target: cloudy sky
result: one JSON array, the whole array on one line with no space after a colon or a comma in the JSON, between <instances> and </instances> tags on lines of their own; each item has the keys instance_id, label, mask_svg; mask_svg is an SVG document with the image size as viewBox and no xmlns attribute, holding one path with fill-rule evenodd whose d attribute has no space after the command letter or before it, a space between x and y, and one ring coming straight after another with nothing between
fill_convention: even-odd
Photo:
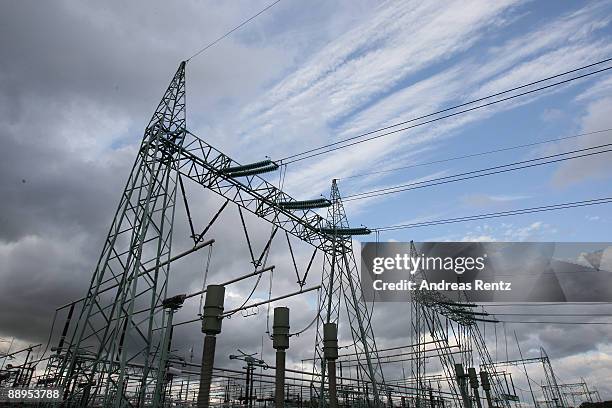
<instances>
[{"instance_id":1,"label":"cloudy sky","mask_svg":"<svg viewBox=\"0 0 612 408\"><path fill-rule=\"evenodd\" d=\"M332 2L283 0L263 15L190 62L187 67L188 128L240 162L278 159L598 61L612 56L612 2L444 1L381 2L365 0ZM179 62L265 6L266 2L147 1L90 3L58 0L54 2L8 1L0 3L0 138L1 142L0 181L0 337L23 345L46 341L55 307L84 295L145 126ZM570 84L288 165L284 189L297 198L313 198L328 194L331 179L337 177L342 194L346 195L609 143L612 131L433 165L429 162L612 128L612 76L606 72ZM347 211L352 224L378 227L610 196L610 159L603 154L541 167L347 203ZM381 233L380 240L610 241L609 204L549 213ZM505 324L509 339L515 329L525 355L535 356L542 344L550 355L562 381L573 382L582 377L612 399L612 347L608 325ZM221 281L249 271L248 252L233 207L210 234L216 241L209 279ZM238 347L259 352L266 321L264 309L254 316L230 321L224 330L237 341L221 345L218 356L227 356ZM203 252L178 263L171 284L178 294L202 286ZM274 296L297 289L285 242L274 245L269 262L278 266L273 279ZM187 188L197 225L203 226L223 201L190 184ZM381 344L406 345L406 322L391 322L383 316L392 309L382 304L376 314ZM495 307L501 313L609 313L612 308L568 305L559 307ZM315 294L287 302L293 309L310 311L291 318L296 328L308 325L313 313ZM198 356L201 340L198 327L183 328L176 347L181 353L193 346ZM292 363L311 356L312 331L292 340ZM189 247L182 208L177 208L176 251ZM262 248L270 226L250 218L256 248ZM255 282L249 281L230 289L229 304L240 304ZM255 290L255 299L268 297L268 275ZM551 321L552 317L513 316L503 320ZM197 300L180 311L186 320L196 314ZM309 248L297 246L297 257L306 264ZM492 352L497 353L491 327L486 329ZM606 321L595 317L580 317L563 321ZM264 356L272 357L269 341L264 346ZM320 267L308 283L318 283ZM380 171L421 164L401 171ZM265 177L278 184L278 173Z\"/></svg>"}]
</instances>

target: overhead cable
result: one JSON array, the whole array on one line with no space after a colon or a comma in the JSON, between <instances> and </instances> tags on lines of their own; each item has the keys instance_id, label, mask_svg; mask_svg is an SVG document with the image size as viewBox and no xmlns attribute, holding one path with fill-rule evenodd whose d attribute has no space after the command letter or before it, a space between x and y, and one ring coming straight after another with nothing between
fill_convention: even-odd
<instances>
[{"instance_id":1,"label":"overhead cable","mask_svg":"<svg viewBox=\"0 0 612 408\"><path fill-rule=\"evenodd\" d=\"M346 196L342 201L350 201L375 197L385 195L393 194L406 191L466 180L518 170L575 159L589 157L594 155L612 152L612 143L608 143L589 147L541 157L471 171L404 184L364 192ZM605 147L608 149L597 151L591 151ZM581 154L575 154L581 152L588 152Z\"/></svg>"},{"instance_id":2,"label":"overhead cable","mask_svg":"<svg viewBox=\"0 0 612 408\"><path fill-rule=\"evenodd\" d=\"M513 95L434 118L420 122L404 127L380 134L376 133L434 116L480 102L559 77L583 70L612 61L612 57L555 75L476 99L434 112L384 127L350 137L331 143L285 157L279 160L285 164L289 164L369 141L448 118L480 109L523 96L544 90L603 72L610 70L612 66L603 68L536 88Z\"/></svg>"},{"instance_id":3,"label":"overhead cable","mask_svg":"<svg viewBox=\"0 0 612 408\"><path fill-rule=\"evenodd\" d=\"M574 208L612 203L612 197L603 197L600 198L578 201L526 208L467 216L453 218L443 219L412 223L394 225L383 227L373 228L373 230L380 231L388 231L415 228L421 227L447 224L487 219L535 213L551 211L563 209Z\"/></svg>"},{"instance_id":4,"label":"overhead cable","mask_svg":"<svg viewBox=\"0 0 612 408\"><path fill-rule=\"evenodd\" d=\"M216 39L208 44L188 58L186 61L189 61L198 56L208 49L212 47L237 30L241 28L280 2L282 0L277 0L267 6L254 15L245 20L235 27L221 36Z\"/></svg>"},{"instance_id":5,"label":"overhead cable","mask_svg":"<svg viewBox=\"0 0 612 408\"><path fill-rule=\"evenodd\" d=\"M379 174L394 172L407 169L426 166L481 156L508 151L536 146L550 143L554 143L566 140L579 138L596 134L612 131L612 127L600 130L551 139L548 139L541 141L517 145L481 152L447 158L404 166L364 173L357 174L337 179L342 180L369 176Z\"/></svg>"}]
</instances>

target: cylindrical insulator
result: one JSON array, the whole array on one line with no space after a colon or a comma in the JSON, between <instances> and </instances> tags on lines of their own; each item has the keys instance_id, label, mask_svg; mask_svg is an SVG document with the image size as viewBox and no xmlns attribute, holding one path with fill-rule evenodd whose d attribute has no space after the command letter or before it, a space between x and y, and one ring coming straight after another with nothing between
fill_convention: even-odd
<instances>
[{"instance_id":1,"label":"cylindrical insulator","mask_svg":"<svg viewBox=\"0 0 612 408\"><path fill-rule=\"evenodd\" d=\"M326 323L323 327L323 340L324 358L328 360L334 360L338 358L338 348L337 329L337 325L334 323Z\"/></svg>"},{"instance_id":2,"label":"cylindrical insulator","mask_svg":"<svg viewBox=\"0 0 612 408\"><path fill-rule=\"evenodd\" d=\"M491 388L491 386L489 380L488 373L485 371L481 371L480 373L480 377L483 390L490 390Z\"/></svg>"},{"instance_id":3,"label":"cylindrical insulator","mask_svg":"<svg viewBox=\"0 0 612 408\"><path fill-rule=\"evenodd\" d=\"M479 385L478 379L475 368L471 367L469 368L468 369L468 375L470 383L470 386L474 389L478 389Z\"/></svg>"},{"instance_id":4,"label":"cylindrical insulator","mask_svg":"<svg viewBox=\"0 0 612 408\"><path fill-rule=\"evenodd\" d=\"M289 346L289 332L290 328L289 321L289 308L285 307L274 307L273 328L273 348L279 350L286 350Z\"/></svg>"},{"instance_id":5,"label":"cylindrical insulator","mask_svg":"<svg viewBox=\"0 0 612 408\"><path fill-rule=\"evenodd\" d=\"M464 369L462 364L460 363L456 363L455 366L456 377L459 378L463 378L465 375Z\"/></svg>"},{"instance_id":6,"label":"cylindrical insulator","mask_svg":"<svg viewBox=\"0 0 612 408\"><path fill-rule=\"evenodd\" d=\"M206 334L213 335L219 334L221 331L222 320L221 315L224 309L224 298L225 288L221 285L208 285L207 288L203 315L202 332Z\"/></svg>"}]
</instances>

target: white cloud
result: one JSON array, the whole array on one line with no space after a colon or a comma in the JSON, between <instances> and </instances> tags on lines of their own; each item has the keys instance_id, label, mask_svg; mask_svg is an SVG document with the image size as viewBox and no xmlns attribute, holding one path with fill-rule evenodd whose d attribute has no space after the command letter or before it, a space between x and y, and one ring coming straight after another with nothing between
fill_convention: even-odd
<instances>
[{"instance_id":1,"label":"white cloud","mask_svg":"<svg viewBox=\"0 0 612 408\"><path fill-rule=\"evenodd\" d=\"M472 226L468 223L467 224L465 232L461 234L453 233L429 239L435 241L501 241L510 242L531 241L552 240L558 230L550 225L541 221L536 221L526 225L517 225L510 223L502 223L498 225L491 225L487 224Z\"/></svg>"},{"instance_id":2,"label":"white cloud","mask_svg":"<svg viewBox=\"0 0 612 408\"><path fill-rule=\"evenodd\" d=\"M503 205L509 203L526 199L531 197L524 195L500 195L478 194L470 194L462 197L461 199L466 206L477 208L481 208L497 206Z\"/></svg>"},{"instance_id":3,"label":"white cloud","mask_svg":"<svg viewBox=\"0 0 612 408\"><path fill-rule=\"evenodd\" d=\"M553 178L553 184L563 187L591 179L602 179L610 177L612 166L612 162L610 159L610 153L603 153L582 159L574 160L563 163L555 172ZM612 110L612 98L607 98L597 99L589 103L586 108L586 113L581 117L580 122L581 132L591 132L609 128L612 128L612 118L610 114ZM612 143L610 136L612 132L604 132L591 135L570 141L566 141L557 145L557 149L564 151L568 151L574 149L582 149L605 144ZM593 151L598 151L609 150L611 146L606 146Z\"/></svg>"},{"instance_id":4,"label":"white cloud","mask_svg":"<svg viewBox=\"0 0 612 408\"><path fill-rule=\"evenodd\" d=\"M290 74L254 103L247 106L240 115L238 133L245 137L247 149L258 158L263 157L262 146L267 149L265 153L277 158L289 152L298 151L425 114L458 102L462 102L579 66L609 54L612 45L592 39L593 35L610 22L601 14L598 6L587 7L581 11L562 16L505 42L486 48L475 57L468 57L448 68L436 71L435 64L478 44L479 39L513 13L513 2L496 2L494 7L479 7L479 2L468 8L464 3L446 3L442 14L433 3L417 4L389 3L381 6L375 16L354 28L305 61L302 67ZM394 134L293 165L286 181L287 188L299 195L315 196L327 191L331 178L343 178L356 173L375 170L391 161L406 164L416 160L415 153L431 145L433 141L455 135L467 125L495 114L533 101L546 93L540 93L408 131ZM370 188L382 175L359 181L357 188L364 190ZM416 75L425 69L432 69L432 73L423 78ZM452 15L454 24L443 24Z\"/></svg>"}]
</instances>

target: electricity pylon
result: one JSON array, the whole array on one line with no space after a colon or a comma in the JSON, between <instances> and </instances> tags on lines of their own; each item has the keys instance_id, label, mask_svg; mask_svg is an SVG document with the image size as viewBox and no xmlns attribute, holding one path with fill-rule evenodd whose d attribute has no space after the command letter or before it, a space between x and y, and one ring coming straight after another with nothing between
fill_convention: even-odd
<instances>
[{"instance_id":1,"label":"electricity pylon","mask_svg":"<svg viewBox=\"0 0 612 408\"><path fill-rule=\"evenodd\" d=\"M362 296L350 235L361 231L349 229L336 184L332 188L331 224L311 209L327 200L298 201L259 176L262 172L275 171L279 166L269 160L242 165L187 130L185 108L185 62L182 61L147 127L134 164L121 198L86 295L70 304L70 311L56 351L48 367L44 381L63 386L65 406L141 406L159 403L160 381L164 381L165 364L163 344L171 335L168 313L164 312L163 302L166 298L171 261L172 238L177 192L181 176L223 197L227 200L200 235L194 234L195 247L186 252L193 252L206 243L200 241L229 201L324 252L327 265L332 265L324 282L332 275L338 284L331 284L329 296L334 301L327 320L338 322L340 292L344 297L363 382L371 385L375 401L380 401L379 393L385 383L378 360L370 313Z\"/></svg>"},{"instance_id":2,"label":"electricity pylon","mask_svg":"<svg viewBox=\"0 0 612 408\"><path fill-rule=\"evenodd\" d=\"M341 295L344 299L353 342L353 346L358 363L358 369L363 380L371 385L375 405L381 405L381 393L385 388L383 371L379 361L377 347L371 322L372 316L363 295L358 270L352 245L352 235L370 232L363 228L350 228L338 188L336 180L333 180L330 195L331 205L328 209L325 231L331 238L324 249L324 259L322 279L322 289L320 293L319 303L320 307L315 344L315 360L314 367L315 371L321 370L320 400L324 401L324 383L326 366L323 356L323 323L338 323L340 311Z\"/></svg>"},{"instance_id":3,"label":"electricity pylon","mask_svg":"<svg viewBox=\"0 0 612 408\"><path fill-rule=\"evenodd\" d=\"M71 402L87 406L89 401L103 402L105 406L128 406L127 393L138 395L138 400L143 401L146 393L151 391L155 376L148 375L150 371L159 369L160 346L166 330L163 308L159 307L166 296L178 174L176 166L178 153L186 135L185 98L185 61L179 67L145 130L143 139L95 270L86 296L83 301L72 339L63 351L63 359L59 365L57 375ZM128 376L127 363L139 363L143 373L135 378ZM92 390L90 386L79 387L80 383L94 385Z\"/></svg>"},{"instance_id":4,"label":"electricity pylon","mask_svg":"<svg viewBox=\"0 0 612 408\"><path fill-rule=\"evenodd\" d=\"M411 370L415 383L415 408L421 408L428 405L426 398L428 389L426 378L427 343L435 344L440 365L449 390L457 401L462 401L464 408L470 408L472 404L468 389L461 386L461 381L456 375L456 363L474 366L477 362L490 378L490 398L499 408L509 408L511 403L503 398L503 389L500 378L479 328L477 322L497 323L497 321L482 318L488 313L472 311L476 305L469 302L465 294L459 293L461 301L453 301L444 294L433 290L416 290L411 296L411 337L413 344L414 357L411 361ZM427 279L425 271L418 268L415 272L413 279L418 287L422 281ZM412 241L410 247L410 257L415 258L420 255ZM452 351L456 345L459 349L458 354Z\"/></svg>"}]
</instances>

